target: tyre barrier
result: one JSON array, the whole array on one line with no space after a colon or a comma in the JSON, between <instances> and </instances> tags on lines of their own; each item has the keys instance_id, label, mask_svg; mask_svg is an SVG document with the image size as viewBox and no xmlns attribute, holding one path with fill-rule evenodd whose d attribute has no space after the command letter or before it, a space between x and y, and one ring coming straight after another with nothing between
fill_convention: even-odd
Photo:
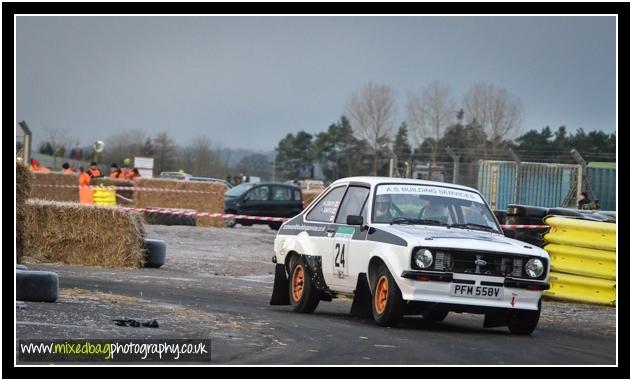
<instances>
[{"instance_id":1,"label":"tyre barrier","mask_svg":"<svg viewBox=\"0 0 632 381\"><path fill-rule=\"evenodd\" d=\"M493 212L499 223L499 224L504 225L506 222L507 215L507 211L505 210L494 210Z\"/></svg>"},{"instance_id":2,"label":"tyre barrier","mask_svg":"<svg viewBox=\"0 0 632 381\"><path fill-rule=\"evenodd\" d=\"M546 245L545 250L549 253L551 260L551 271L580 275L595 278L614 280L616 277L616 263L615 252L581 247L550 243Z\"/></svg>"},{"instance_id":3,"label":"tyre barrier","mask_svg":"<svg viewBox=\"0 0 632 381\"><path fill-rule=\"evenodd\" d=\"M153 268L159 268L165 263L166 259L166 245L165 241L161 240L153 239L145 239L146 252L145 263L144 267Z\"/></svg>"},{"instance_id":4,"label":"tyre barrier","mask_svg":"<svg viewBox=\"0 0 632 381\"><path fill-rule=\"evenodd\" d=\"M544 237L547 242L580 247L614 252L616 249L616 224L605 222L591 221L585 220L552 216L545 218L545 223L551 227L550 231Z\"/></svg>"},{"instance_id":5,"label":"tyre barrier","mask_svg":"<svg viewBox=\"0 0 632 381\"><path fill-rule=\"evenodd\" d=\"M543 236L547 243L543 248L549 253L551 260L550 289L543 293L548 298L612 305L616 304L616 224L608 222L594 221L569 217L550 216L544 219L545 223L551 227L549 232Z\"/></svg>"},{"instance_id":6,"label":"tyre barrier","mask_svg":"<svg viewBox=\"0 0 632 381\"><path fill-rule=\"evenodd\" d=\"M565 208L553 208L549 209L549 215L560 216L581 217L585 216L579 211L580 210Z\"/></svg>"},{"instance_id":7,"label":"tyre barrier","mask_svg":"<svg viewBox=\"0 0 632 381\"><path fill-rule=\"evenodd\" d=\"M547 215L549 209L544 207L531 206L523 205L509 204L507 207L507 215L510 216L531 217L541 219Z\"/></svg>"},{"instance_id":8,"label":"tyre barrier","mask_svg":"<svg viewBox=\"0 0 632 381\"><path fill-rule=\"evenodd\" d=\"M511 215L508 215L504 223L511 226L518 225L535 225L539 227L525 229L517 228L503 228L505 236L531 244L540 247L544 246L545 242L541 236L548 231L548 227L543 224L542 218L531 217Z\"/></svg>"},{"instance_id":9,"label":"tyre barrier","mask_svg":"<svg viewBox=\"0 0 632 381\"><path fill-rule=\"evenodd\" d=\"M59 280L58 276L55 272L41 271L32 271L16 270L16 300L21 301L46 302L54 302L58 299Z\"/></svg>"},{"instance_id":10,"label":"tyre barrier","mask_svg":"<svg viewBox=\"0 0 632 381\"><path fill-rule=\"evenodd\" d=\"M193 214L184 214L190 211L178 210L174 210L173 213L168 213L152 211L144 211L145 220L147 224L157 225L178 226L196 226L197 222L197 217Z\"/></svg>"},{"instance_id":11,"label":"tyre barrier","mask_svg":"<svg viewBox=\"0 0 632 381\"><path fill-rule=\"evenodd\" d=\"M555 272L551 272L549 276L549 282L551 286L549 290L544 291L545 296L552 299L610 305L614 306L616 302L616 282L612 280L594 278L577 275Z\"/></svg>"}]
</instances>

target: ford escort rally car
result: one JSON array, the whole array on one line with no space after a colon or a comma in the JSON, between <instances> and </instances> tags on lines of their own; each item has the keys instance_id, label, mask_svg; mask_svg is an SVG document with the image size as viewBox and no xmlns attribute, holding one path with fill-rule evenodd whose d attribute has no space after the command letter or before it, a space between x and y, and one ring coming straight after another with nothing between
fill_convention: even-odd
<instances>
[{"instance_id":1,"label":"ford escort rally car","mask_svg":"<svg viewBox=\"0 0 632 381\"><path fill-rule=\"evenodd\" d=\"M328 301L340 296L353 296L351 314L371 318L381 326L395 326L404 315L422 315L425 320L442 321L451 312L485 314L483 327L507 326L513 334L531 334L536 327L540 316L542 291L548 289L549 257L546 250L506 237L484 198L477 190L459 185L411 179L372 177L352 177L335 181L301 213L283 224L275 237L273 261L276 267L271 305L293 305L295 312L313 312L321 300Z\"/></svg>"}]
</instances>

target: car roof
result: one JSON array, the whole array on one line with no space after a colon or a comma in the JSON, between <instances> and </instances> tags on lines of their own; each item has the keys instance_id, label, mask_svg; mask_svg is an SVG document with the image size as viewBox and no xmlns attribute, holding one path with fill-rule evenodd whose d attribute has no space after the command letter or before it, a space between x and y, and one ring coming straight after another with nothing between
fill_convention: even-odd
<instances>
[{"instance_id":1,"label":"car roof","mask_svg":"<svg viewBox=\"0 0 632 381\"><path fill-rule=\"evenodd\" d=\"M225 182L227 181L222 179L209 177L195 176L193 176L189 179L192 180L205 180L212 181Z\"/></svg>"},{"instance_id":2,"label":"car roof","mask_svg":"<svg viewBox=\"0 0 632 381\"><path fill-rule=\"evenodd\" d=\"M257 183L241 183L244 184L250 184L254 186L265 185L272 185L285 187L292 188L299 190L301 189L301 188L294 185L278 182L261 182Z\"/></svg>"},{"instance_id":3,"label":"car roof","mask_svg":"<svg viewBox=\"0 0 632 381\"><path fill-rule=\"evenodd\" d=\"M385 183L396 183L416 185L423 185L446 186L475 192L479 194L479 191L473 188L461 185L449 183L425 180L402 178L387 177L367 176L358 176L354 177L349 177L340 179L335 181L330 185L336 185L342 183L356 182L361 183L365 183L373 186Z\"/></svg>"}]
</instances>

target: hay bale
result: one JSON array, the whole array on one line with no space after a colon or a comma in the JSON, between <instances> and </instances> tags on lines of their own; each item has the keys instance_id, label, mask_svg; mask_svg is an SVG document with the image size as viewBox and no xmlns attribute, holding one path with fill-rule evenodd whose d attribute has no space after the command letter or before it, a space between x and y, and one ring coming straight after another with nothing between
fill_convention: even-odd
<instances>
[{"instance_id":1,"label":"hay bale","mask_svg":"<svg viewBox=\"0 0 632 381\"><path fill-rule=\"evenodd\" d=\"M321 194L324 190L325 189L314 189L312 190L303 190L302 193L303 203L303 207L304 209L308 207L311 202Z\"/></svg>"},{"instance_id":2,"label":"hay bale","mask_svg":"<svg viewBox=\"0 0 632 381\"><path fill-rule=\"evenodd\" d=\"M78 181L78 176L75 174L53 173L32 173L33 179L33 183L31 195L32 198L42 199L56 201L67 201L78 202L79 200ZM75 187L62 187L70 185Z\"/></svg>"},{"instance_id":3,"label":"hay bale","mask_svg":"<svg viewBox=\"0 0 632 381\"><path fill-rule=\"evenodd\" d=\"M26 212L25 203L31 192L31 183L32 179L28 168L19 161L16 165L16 257L17 263L21 263L21 259L23 251L24 239L23 241L25 225L25 214Z\"/></svg>"},{"instance_id":4,"label":"hay bale","mask_svg":"<svg viewBox=\"0 0 632 381\"><path fill-rule=\"evenodd\" d=\"M224 193L226 189L223 184L202 182L193 182L164 179L138 179L134 181L134 187L143 188L173 190L197 191L205 193L163 192L136 190L134 193L134 207L141 208L161 208L192 209L198 211L213 213L223 213L224 209ZM198 217L196 224L198 226L208 226L223 227L223 220L219 219L212 219L209 217Z\"/></svg>"},{"instance_id":5,"label":"hay bale","mask_svg":"<svg viewBox=\"0 0 632 381\"><path fill-rule=\"evenodd\" d=\"M24 256L36 262L47 262L110 267L143 267L145 252L142 218L140 214L113 208L31 199L26 202L27 212L25 221Z\"/></svg>"}]
</instances>

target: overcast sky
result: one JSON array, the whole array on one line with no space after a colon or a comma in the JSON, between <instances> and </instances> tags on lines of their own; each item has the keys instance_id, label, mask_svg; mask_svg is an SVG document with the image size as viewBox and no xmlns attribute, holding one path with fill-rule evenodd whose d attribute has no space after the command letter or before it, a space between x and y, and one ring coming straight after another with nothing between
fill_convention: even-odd
<instances>
[{"instance_id":1,"label":"overcast sky","mask_svg":"<svg viewBox=\"0 0 632 381\"><path fill-rule=\"evenodd\" d=\"M485 81L503 87L521 99L525 112L524 131L566 125L568 129L602 130L609 133L615 131L615 41L616 34L615 17L17 17L16 38L17 121L26 120L38 141L44 127L65 128L85 145L124 130L141 129L152 135L165 130L181 144L203 134L224 147L271 150L286 133L305 130L313 134L324 130L340 117L351 94L370 80L394 87L398 102L398 121L405 118L404 105L408 95L433 80L447 84L457 102L472 84Z\"/></svg>"}]
</instances>

